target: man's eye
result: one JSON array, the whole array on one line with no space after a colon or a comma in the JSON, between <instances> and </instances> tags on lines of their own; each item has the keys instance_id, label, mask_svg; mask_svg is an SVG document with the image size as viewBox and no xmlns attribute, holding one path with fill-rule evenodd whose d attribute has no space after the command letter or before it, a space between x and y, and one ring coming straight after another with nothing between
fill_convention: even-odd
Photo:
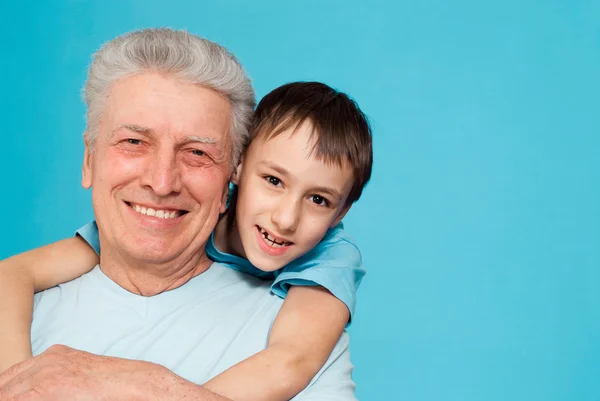
<instances>
[{"instance_id":1,"label":"man's eye","mask_svg":"<svg viewBox=\"0 0 600 401\"><path fill-rule=\"evenodd\" d=\"M323 206L329 206L329 202L323 197L319 195L312 195L311 198L312 202L318 205Z\"/></svg>"},{"instance_id":2,"label":"man's eye","mask_svg":"<svg viewBox=\"0 0 600 401\"><path fill-rule=\"evenodd\" d=\"M267 176L266 179L271 185L278 186L281 184L281 180L275 177L271 176Z\"/></svg>"},{"instance_id":3,"label":"man's eye","mask_svg":"<svg viewBox=\"0 0 600 401\"><path fill-rule=\"evenodd\" d=\"M141 140L132 138L128 138L127 141L130 144L135 145L139 145L141 144Z\"/></svg>"},{"instance_id":4,"label":"man's eye","mask_svg":"<svg viewBox=\"0 0 600 401\"><path fill-rule=\"evenodd\" d=\"M194 154L196 156L205 156L205 152L201 150L195 149L196 150L192 150L192 154Z\"/></svg>"}]
</instances>

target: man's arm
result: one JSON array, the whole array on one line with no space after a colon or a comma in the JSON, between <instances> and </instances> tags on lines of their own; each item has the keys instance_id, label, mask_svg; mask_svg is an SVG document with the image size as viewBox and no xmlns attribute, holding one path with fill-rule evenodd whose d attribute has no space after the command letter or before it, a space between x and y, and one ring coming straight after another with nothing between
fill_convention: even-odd
<instances>
[{"instance_id":1,"label":"man's arm","mask_svg":"<svg viewBox=\"0 0 600 401\"><path fill-rule=\"evenodd\" d=\"M134 400L156 400L223 401L232 401L184 379L160 365L148 362L101 356L77 350L64 346L53 346L40 355L17 364L0 375L0 401L19 399L50 401L104 399L129 401Z\"/></svg>"},{"instance_id":2,"label":"man's arm","mask_svg":"<svg viewBox=\"0 0 600 401\"><path fill-rule=\"evenodd\" d=\"M232 401L182 378L162 366L148 362L101 356L77 350L64 346L53 346L40 355L17 364L0 375L0 401L12 400L24 395L29 400L49 401L103 399L130 401L138 399L143 400L163 400ZM351 377L353 367L350 361L348 335L344 333L327 362L308 387L296 397L293 401L357 401L354 393L355 385Z\"/></svg>"}]
</instances>

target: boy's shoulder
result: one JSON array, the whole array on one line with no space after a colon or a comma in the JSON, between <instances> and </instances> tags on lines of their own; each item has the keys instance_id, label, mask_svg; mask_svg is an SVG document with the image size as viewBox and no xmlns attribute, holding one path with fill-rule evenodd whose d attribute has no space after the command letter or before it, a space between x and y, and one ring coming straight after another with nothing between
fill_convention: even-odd
<instances>
[{"instance_id":1,"label":"boy's shoulder","mask_svg":"<svg viewBox=\"0 0 600 401\"><path fill-rule=\"evenodd\" d=\"M339 224L334 227L329 229L326 234L317 246L328 246L337 244L342 243L346 243L355 247L357 247L355 240L351 236L348 231L344 229L344 225L341 221Z\"/></svg>"},{"instance_id":2,"label":"boy's shoulder","mask_svg":"<svg viewBox=\"0 0 600 401\"><path fill-rule=\"evenodd\" d=\"M326 261L351 265L361 263L361 254L354 240L344 228L343 223L339 224L328 230L326 234L320 242L310 251L301 257L291 262L288 268L293 268L299 265L306 266L313 266Z\"/></svg>"}]
</instances>

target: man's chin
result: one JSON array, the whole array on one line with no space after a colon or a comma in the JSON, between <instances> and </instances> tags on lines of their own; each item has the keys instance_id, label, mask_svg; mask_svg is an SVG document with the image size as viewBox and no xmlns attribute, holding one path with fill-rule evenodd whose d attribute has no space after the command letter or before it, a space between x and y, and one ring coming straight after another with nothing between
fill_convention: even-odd
<instances>
[{"instance_id":1,"label":"man's chin","mask_svg":"<svg viewBox=\"0 0 600 401\"><path fill-rule=\"evenodd\" d=\"M135 263L153 265L162 264L166 264L177 260L182 251L178 249L172 241L158 240L150 238L139 239L124 246L124 252L131 261Z\"/></svg>"}]
</instances>

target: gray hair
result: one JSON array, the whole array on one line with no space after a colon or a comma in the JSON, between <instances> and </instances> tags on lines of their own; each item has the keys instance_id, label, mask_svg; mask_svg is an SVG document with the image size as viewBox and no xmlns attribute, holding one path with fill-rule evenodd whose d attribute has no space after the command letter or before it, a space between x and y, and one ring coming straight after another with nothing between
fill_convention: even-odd
<instances>
[{"instance_id":1,"label":"gray hair","mask_svg":"<svg viewBox=\"0 0 600 401\"><path fill-rule=\"evenodd\" d=\"M98 125L105 107L105 102L108 97L111 85L118 80L145 71L152 71L177 76L190 82L217 91L228 99L232 108L232 118L231 129L232 147L231 170L236 167L244 145L248 139L248 132L255 104L255 95L248 76L239 62L230 52L220 45L187 32L163 28L153 28L131 32L120 36L105 44L94 54L84 89L84 99L87 106L87 126L85 138L91 152L98 136Z\"/></svg>"}]
</instances>

